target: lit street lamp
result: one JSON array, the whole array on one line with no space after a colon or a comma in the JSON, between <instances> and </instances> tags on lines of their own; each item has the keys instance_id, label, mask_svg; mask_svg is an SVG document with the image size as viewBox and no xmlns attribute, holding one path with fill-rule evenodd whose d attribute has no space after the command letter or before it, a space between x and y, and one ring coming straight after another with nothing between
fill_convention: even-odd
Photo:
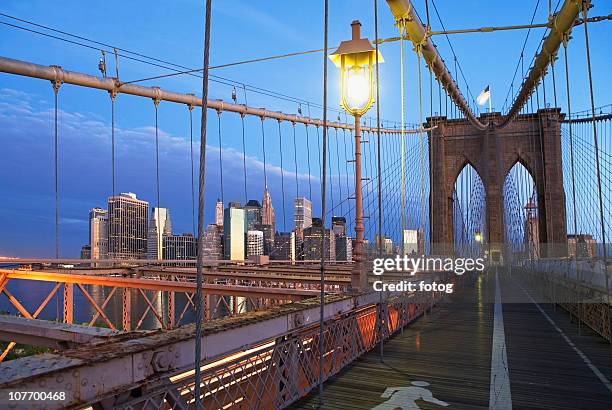
<instances>
[{"instance_id":1,"label":"lit street lamp","mask_svg":"<svg viewBox=\"0 0 612 410\"><path fill-rule=\"evenodd\" d=\"M480 231L477 231L475 234L474 238L477 243L481 243L483 239L482 235Z\"/></svg>"},{"instance_id":2,"label":"lit street lamp","mask_svg":"<svg viewBox=\"0 0 612 410\"><path fill-rule=\"evenodd\" d=\"M352 30L352 39L348 41L343 41L335 52L329 57L336 67L340 68L341 74L341 107L354 116L355 122L355 213L355 247L353 251L353 257L354 265L351 277L351 288L354 291L367 289L367 275L363 268L365 257L363 238L364 231L362 197L360 122L361 116L369 110L374 102L373 97L374 82L373 77L373 67L376 62L376 51L368 39L360 37L361 22L354 20L351 24ZM383 62L382 54L378 53L378 63Z\"/></svg>"}]
</instances>

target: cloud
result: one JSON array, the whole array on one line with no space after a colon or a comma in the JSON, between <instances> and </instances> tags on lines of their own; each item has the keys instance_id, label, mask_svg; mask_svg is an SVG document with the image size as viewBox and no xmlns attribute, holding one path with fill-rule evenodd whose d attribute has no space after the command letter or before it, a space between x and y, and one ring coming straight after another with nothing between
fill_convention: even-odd
<instances>
[{"instance_id":1,"label":"cloud","mask_svg":"<svg viewBox=\"0 0 612 410\"><path fill-rule=\"evenodd\" d=\"M244 2L232 1L230 2L217 2L215 7L218 12L234 19L238 19L251 24L255 23L269 32L287 39L291 39L295 44L305 44L304 40L304 36L290 25L269 15L261 10L251 6L249 2Z\"/></svg>"},{"instance_id":2,"label":"cloud","mask_svg":"<svg viewBox=\"0 0 612 410\"><path fill-rule=\"evenodd\" d=\"M36 110L28 103L31 99L29 94L3 87L0 91L0 123L2 129L9 130L11 135L4 133L0 138L19 137L19 144L24 146L38 141L47 136L51 136L54 117L54 111L50 108ZM89 114L78 112L70 112L60 109L58 113L58 132L60 136L60 143L65 147L70 147L75 143L85 141L91 150L108 151L111 138L111 129L110 124ZM155 126L146 125L141 127L127 128L115 127L116 152L118 156L137 155L145 148L149 148L155 139ZM160 155L184 157L190 153L190 142L185 138L172 134L159 127L158 132ZM229 146L221 149L224 166L243 169L243 153ZM263 161L251 155L247 155L246 160L249 170L263 170L264 165ZM207 158L218 158L219 147L208 144L207 149ZM271 175L282 175L280 166L267 163L266 170ZM295 172L283 168L282 173L287 177L295 178ZM298 179L308 179L308 174L298 173ZM194 140L194 151L199 150L199 143Z\"/></svg>"},{"instance_id":3,"label":"cloud","mask_svg":"<svg viewBox=\"0 0 612 410\"><path fill-rule=\"evenodd\" d=\"M46 249L53 241L55 216L53 107L33 95L3 87L0 91L0 149L3 157L0 163L0 175L8 175L0 185L0 197L4 198L0 210L0 220L9 235L0 238L0 251L17 254L31 254L33 249ZM59 151L59 207L63 254L74 256L87 237L87 211L96 206L105 206L107 197L111 194L111 122L95 113L59 109L58 113ZM216 137L207 146L206 201L206 219L214 218L214 198L224 194L225 201L244 201L244 181L243 158L246 162L248 198L262 199L264 184L264 164L263 159L249 153L259 151L247 145L247 154L244 159L242 149L230 145L237 129L232 130L231 119L224 131L227 136L222 148L214 144ZM151 201L152 206L156 206L155 147L155 127L147 125L129 127L119 126L115 127L116 192L135 191L140 198ZM191 208L190 139L159 127L161 205L171 209L177 232L191 230ZM301 161L297 174L292 159L282 168L274 162L280 161L277 153L271 153L265 165L268 184L279 219L283 205L287 206L288 230L292 227L291 217L293 196L306 194L311 186L314 196L313 203L316 212L320 181L317 165L309 177ZM194 139L194 164L197 184L198 157L199 145ZM223 191L220 184L219 154L220 150L223 164ZM337 181L338 175L332 173L334 191L338 191ZM12 234L23 239L23 243L9 240ZM171 117L166 126L176 126L176 118ZM341 173L340 178L343 183L347 176Z\"/></svg>"}]
</instances>

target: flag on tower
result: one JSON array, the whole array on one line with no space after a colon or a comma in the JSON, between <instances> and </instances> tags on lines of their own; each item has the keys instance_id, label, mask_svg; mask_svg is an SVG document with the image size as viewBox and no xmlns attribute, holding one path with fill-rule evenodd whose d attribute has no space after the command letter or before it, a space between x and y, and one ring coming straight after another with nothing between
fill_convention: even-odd
<instances>
[{"instance_id":1,"label":"flag on tower","mask_svg":"<svg viewBox=\"0 0 612 410\"><path fill-rule=\"evenodd\" d=\"M487 101L489 101L491 95L490 88L488 85L479 95L477 98L477 102L480 106L484 105Z\"/></svg>"}]
</instances>

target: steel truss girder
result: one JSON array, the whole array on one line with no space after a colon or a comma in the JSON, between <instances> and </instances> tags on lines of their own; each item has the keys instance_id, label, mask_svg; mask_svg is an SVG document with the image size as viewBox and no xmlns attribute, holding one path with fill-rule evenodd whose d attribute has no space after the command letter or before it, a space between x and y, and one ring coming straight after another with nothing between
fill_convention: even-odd
<instances>
[{"instance_id":1,"label":"steel truss girder","mask_svg":"<svg viewBox=\"0 0 612 410\"><path fill-rule=\"evenodd\" d=\"M68 401L49 404L50 408L81 406L104 401L120 407L121 402L112 402L113 398L125 400L131 389L142 387L142 397L127 399L133 401L125 407L144 401L151 403L188 396L193 387L194 339L195 324L171 330L147 332L140 336L120 335L98 344L91 344L57 354L46 354L14 360L0 365L0 389L8 389L18 387L23 390L35 390L39 385L48 390L68 391ZM249 390L256 384L264 389L275 389L278 369L292 360L298 360L305 373L284 376L300 377L299 384L287 383L287 395L274 395L275 391L268 392L270 399L278 400L275 407L293 401L307 393L317 383L318 333L319 307L317 298L306 301L275 307L266 312L252 312L236 318L217 320L203 324L203 340L202 365L209 377L202 381L207 384L203 391L208 396L207 401L226 400L251 395L250 400L257 400L260 394ZM324 308L324 320L326 324L325 345L331 361L325 364L326 378L334 374L364 352L372 348L378 340L375 334L379 295L374 292L353 296L328 296ZM392 333L411 321L428 307L429 303L416 295L406 293L387 295L385 312L388 329L384 334ZM425 281L440 280L440 276L429 276ZM276 365L267 365L270 359L277 361ZM299 352L299 358L289 353ZM272 347L272 354L266 353Z\"/></svg>"},{"instance_id":2,"label":"steel truss girder","mask_svg":"<svg viewBox=\"0 0 612 410\"><path fill-rule=\"evenodd\" d=\"M128 278L109 276L64 274L45 271L0 270L0 274L6 274L7 279L17 279L54 282L61 282L66 284L95 285L161 291L175 291L187 293L195 293L195 284L190 282L183 282L134 278ZM310 297L316 296L318 292L306 289L266 288L254 286L231 286L216 284L206 284L203 289L203 293L210 294L266 298L288 300L298 300Z\"/></svg>"}]
</instances>

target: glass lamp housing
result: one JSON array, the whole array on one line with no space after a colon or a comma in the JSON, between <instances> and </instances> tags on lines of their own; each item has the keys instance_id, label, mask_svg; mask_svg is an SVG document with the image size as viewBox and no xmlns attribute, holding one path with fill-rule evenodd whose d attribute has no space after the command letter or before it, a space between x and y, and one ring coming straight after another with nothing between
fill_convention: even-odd
<instances>
[{"instance_id":1,"label":"glass lamp housing","mask_svg":"<svg viewBox=\"0 0 612 410\"><path fill-rule=\"evenodd\" d=\"M373 92L374 88L373 67L376 61L376 51L367 38L360 38L360 28L361 24L356 20L351 24L353 36L351 40L342 42L336 51L329 57L336 67L340 68L341 79L340 77L341 107L354 116L361 116L370 109L373 103ZM382 56L379 52L378 57L378 63L384 62Z\"/></svg>"}]
</instances>

